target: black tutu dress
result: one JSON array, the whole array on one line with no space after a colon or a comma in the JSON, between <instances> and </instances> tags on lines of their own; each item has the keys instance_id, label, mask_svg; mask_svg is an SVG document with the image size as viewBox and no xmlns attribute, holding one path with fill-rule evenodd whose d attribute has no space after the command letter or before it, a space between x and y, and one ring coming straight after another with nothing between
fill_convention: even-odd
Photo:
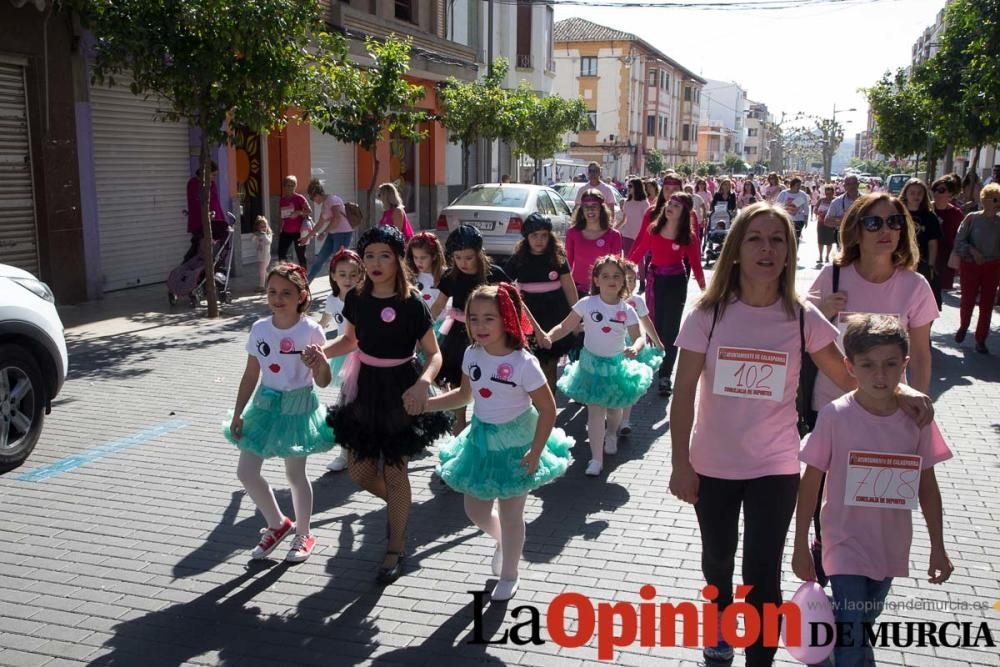
<instances>
[{"instance_id":1,"label":"black tutu dress","mask_svg":"<svg viewBox=\"0 0 1000 667\"><path fill-rule=\"evenodd\" d=\"M507 274L521 286L522 299L539 325L546 331L550 331L564 320L571 310L560 283L562 275L570 274L570 267L565 261L555 269L547 256L529 254L522 259L512 258L505 268ZM551 348L542 348L537 345L534 335L529 336L532 353L543 363L561 358L580 345L579 335L571 334L551 344ZM544 285L549 291L532 291Z\"/></svg>"},{"instance_id":2,"label":"black tutu dress","mask_svg":"<svg viewBox=\"0 0 1000 667\"><path fill-rule=\"evenodd\" d=\"M337 442L359 459L381 459L388 465L394 465L419 453L438 438L450 431L452 419L449 413L433 412L412 416L405 411L401 397L419 378L422 369L414 357L415 345L431 327L430 312L415 292L405 298L379 298L352 291L346 295L343 317L355 327L360 354L344 363L341 399L337 405L328 408L327 423L336 430ZM407 361L387 366L377 365L393 360Z\"/></svg>"},{"instance_id":3,"label":"black tutu dress","mask_svg":"<svg viewBox=\"0 0 1000 667\"><path fill-rule=\"evenodd\" d=\"M442 385L446 383L453 387L461 385L462 375L461 367L465 351L470 344L465 323L453 318L442 327L442 334L439 338L443 360L442 367L436 379L437 383ZM478 275L466 274L455 268L450 268L443 275L437 287L441 292L452 299L452 309L464 313L467 297L481 284ZM510 282L510 277L499 267L491 264L488 271L486 284L497 284L501 282Z\"/></svg>"}]
</instances>

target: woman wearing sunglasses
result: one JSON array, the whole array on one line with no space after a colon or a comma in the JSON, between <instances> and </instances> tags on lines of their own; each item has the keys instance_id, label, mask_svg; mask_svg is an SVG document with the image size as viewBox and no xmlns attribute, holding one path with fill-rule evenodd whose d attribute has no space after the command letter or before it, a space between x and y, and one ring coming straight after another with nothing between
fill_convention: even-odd
<instances>
[{"instance_id":1,"label":"woman wearing sunglasses","mask_svg":"<svg viewBox=\"0 0 1000 667\"><path fill-rule=\"evenodd\" d=\"M988 354L986 339L990 330L990 321L1000 282L1000 217L1000 183L990 183L982 189L980 194L982 210L968 214L961 224L955 240L954 251L960 258L961 299L960 306L960 327L955 336L956 342L961 343L965 338L978 297L979 314L975 334L977 352Z\"/></svg>"},{"instance_id":2,"label":"woman wearing sunglasses","mask_svg":"<svg viewBox=\"0 0 1000 667\"><path fill-rule=\"evenodd\" d=\"M839 330L837 345L843 353L842 340L850 314L870 314L895 315L908 331L910 339L909 386L922 394L928 394L931 377L931 356L930 329L939 312L934 295L926 279L915 271L919 258L915 225L901 200L884 192L861 196L848 210L840 226L841 252L831 265L823 268L810 288L808 297ZM817 412L845 393L820 369L814 385L811 413L807 417L811 428L815 423ZM815 520L816 539L812 548L819 583L826 585L821 563L822 544L817 505ZM834 291L835 273L838 287Z\"/></svg>"},{"instance_id":3,"label":"woman wearing sunglasses","mask_svg":"<svg viewBox=\"0 0 1000 667\"><path fill-rule=\"evenodd\" d=\"M957 184L950 174L934 181L931 187L934 213L940 219L942 236L939 243L936 266L940 290L953 290L956 271L947 265L948 259L953 249L955 237L964 216L960 208L954 204L953 197L959 192L961 180Z\"/></svg>"}]
</instances>

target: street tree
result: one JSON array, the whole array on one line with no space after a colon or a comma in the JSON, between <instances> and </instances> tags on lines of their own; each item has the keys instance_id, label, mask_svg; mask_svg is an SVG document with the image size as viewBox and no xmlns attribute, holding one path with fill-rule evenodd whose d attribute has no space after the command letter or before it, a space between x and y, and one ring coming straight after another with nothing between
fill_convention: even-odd
<instances>
[{"instance_id":1,"label":"street tree","mask_svg":"<svg viewBox=\"0 0 1000 667\"><path fill-rule=\"evenodd\" d=\"M689 178L691 177L694 172L694 166L689 162L683 162L677 166L676 171L680 173Z\"/></svg>"},{"instance_id":2,"label":"street tree","mask_svg":"<svg viewBox=\"0 0 1000 667\"><path fill-rule=\"evenodd\" d=\"M539 96L523 83L514 94L513 106L514 120L514 130L511 139L517 151L527 155L535 161L535 183L539 178L541 161L551 157L564 146L564 135L568 132L578 132L587 121L587 108L582 99L566 99L557 95Z\"/></svg>"},{"instance_id":3,"label":"street tree","mask_svg":"<svg viewBox=\"0 0 1000 667\"><path fill-rule=\"evenodd\" d=\"M886 72L876 84L864 90L872 114L876 124L873 140L873 145L878 152L900 159L922 152L927 144L927 130L930 120L923 99L923 92L911 79L902 68L894 74Z\"/></svg>"},{"instance_id":4,"label":"street tree","mask_svg":"<svg viewBox=\"0 0 1000 667\"><path fill-rule=\"evenodd\" d=\"M822 160L824 180L829 182L831 175L833 157L844 140L844 127L834 118L820 118L815 120L815 134Z\"/></svg>"},{"instance_id":5,"label":"street tree","mask_svg":"<svg viewBox=\"0 0 1000 667\"><path fill-rule=\"evenodd\" d=\"M310 108L320 94L331 94L330 86L347 57L343 39L325 33L316 0L259 0L235 3L224 0L186 0L182 2L153 2L149 0L79 0L74 7L95 37L92 72L95 81L109 85L127 81L133 95L159 95L171 104L160 113L163 121L184 121L200 131L201 208L208 316L218 317L210 213L211 146L236 142L232 127L241 126L259 133L284 125L293 115L292 108Z\"/></svg>"},{"instance_id":6,"label":"street tree","mask_svg":"<svg viewBox=\"0 0 1000 667\"><path fill-rule=\"evenodd\" d=\"M665 162L663 154L655 148L647 151L645 158L645 165L646 169L651 175L656 176L664 169Z\"/></svg>"},{"instance_id":7,"label":"street tree","mask_svg":"<svg viewBox=\"0 0 1000 667\"><path fill-rule=\"evenodd\" d=\"M509 140L513 133L515 123L514 94L501 86L510 66L505 58L497 58L484 78L473 82L459 81L453 77L448 79L438 92L441 109L439 119L443 127L449 131L449 142L461 145L463 184L464 188L469 188L469 156L471 146L481 139L491 142L498 139Z\"/></svg>"},{"instance_id":8,"label":"street tree","mask_svg":"<svg viewBox=\"0 0 1000 667\"><path fill-rule=\"evenodd\" d=\"M409 70L411 39L401 40L391 35L387 40L366 39L366 49L372 62L370 67L355 65L337 70L336 95L326 98L322 106L314 112L313 122L324 132L345 143L358 145L372 155L372 172L366 199L365 212L369 222L380 163L376 149L379 142L388 138L418 142L425 138L426 133L419 125L427 119L427 113L416 106L426 95L422 86L409 83L404 76Z\"/></svg>"},{"instance_id":9,"label":"street tree","mask_svg":"<svg viewBox=\"0 0 1000 667\"><path fill-rule=\"evenodd\" d=\"M747 166L745 161L738 155L734 153L726 153L722 163L725 169L726 173L732 174L743 173L747 172Z\"/></svg>"}]
</instances>

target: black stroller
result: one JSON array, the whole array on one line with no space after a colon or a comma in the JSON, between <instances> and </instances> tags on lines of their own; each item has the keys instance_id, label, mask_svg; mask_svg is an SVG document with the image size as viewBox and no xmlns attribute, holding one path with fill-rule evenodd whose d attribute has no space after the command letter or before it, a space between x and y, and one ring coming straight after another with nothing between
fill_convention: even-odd
<instances>
[{"instance_id":1,"label":"black stroller","mask_svg":"<svg viewBox=\"0 0 1000 667\"><path fill-rule=\"evenodd\" d=\"M705 252L705 268L709 267L719 259L732 217L725 203L721 203L716 205L709 219Z\"/></svg>"},{"instance_id":2,"label":"black stroller","mask_svg":"<svg viewBox=\"0 0 1000 667\"><path fill-rule=\"evenodd\" d=\"M213 248L216 288L220 302L231 303L232 295L230 282L236 218L232 213L226 212L226 222L213 221ZM167 279L169 305L175 305L180 298L188 298L192 307L198 307L206 294L206 279L202 254L198 253L171 271Z\"/></svg>"}]
</instances>

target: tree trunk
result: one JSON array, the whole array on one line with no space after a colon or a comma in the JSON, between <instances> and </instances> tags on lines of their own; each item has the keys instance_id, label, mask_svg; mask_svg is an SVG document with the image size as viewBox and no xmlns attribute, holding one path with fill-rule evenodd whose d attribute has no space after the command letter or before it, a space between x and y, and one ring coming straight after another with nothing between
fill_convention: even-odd
<instances>
[{"instance_id":1,"label":"tree trunk","mask_svg":"<svg viewBox=\"0 0 1000 667\"><path fill-rule=\"evenodd\" d=\"M978 176L978 165L982 148L982 146L976 146L972 163L969 167L974 174L975 172Z\"/></svg>"},{"instance_id":2,"label":"tree trunk","mask_svg":"<svg viewBox=\"0 0 1000 667\"><path fill-rule=\"evenodd\" d=\"M944 160L943 172L947 174L953 172L954 168L954 155L955 147L953 143L947 144Z\"/></svg>"},{"instance_id":3,"label":"tree trunk","mask_svg":"<svg viewBox=\"0 0 1000 667\"><path fill-rule=\"evenodd\" d=\"M373 169L372 178L368 190L366 200L366 220L362 226L362 229L366 229L376 224L372 218L372 208L374 205L374 192L376 188L376 182L378 177L380 162L376 154L377 147L372 147L371 152L373 159Z\"/></svg>"},{"instance_id":4,"label":"tree trunk","mask_svg":"<svg viewBox=\"0 0 1000 667\"><path fill-rule=\"evenodd\" d=\"M469 189L469 168L470 146L468 140L463 140L462 145L462 179L463 191Z\"/></svg>"},{"instance_id":5,"label":"tree trunk","mask_svg":"<svg viewBox=\"0 0 1000 667\"><path fill-rule=\"evenodd\" d=\"M535 184L541 185L541 176L542 160L538 159L534 159L534 180ZM553 166L556 164L553 158Z\"/></svg>"},{"instance_id":6,"label":"tree trunk","mask_svg":"<svg viewBox=\"0 0 1000 667\"><path fill-rule=\"evenodd\" d=\"M219 317L219 307L216 287L213 248L212 221L210 217L211 175L211 164L209 153L208 134L203 124L201 130L201 148L200 152L201 180L201 207L203 236L202 241L202 251L205 273L205 287L207 303L207 316L213 319Z\"/></svg>"},{"instance_id":7,"label":"tree trunk","mask_svg":"<svg viewBox=\"0 0 1000 667\"><path fill-rule=\"evenodd\" d=\"M930 184L934 179L936 172L937 161L937 157L932 157L929 153L928 156L927 167L926 172L925 183Z\"/></svg>"}]
</instances>

